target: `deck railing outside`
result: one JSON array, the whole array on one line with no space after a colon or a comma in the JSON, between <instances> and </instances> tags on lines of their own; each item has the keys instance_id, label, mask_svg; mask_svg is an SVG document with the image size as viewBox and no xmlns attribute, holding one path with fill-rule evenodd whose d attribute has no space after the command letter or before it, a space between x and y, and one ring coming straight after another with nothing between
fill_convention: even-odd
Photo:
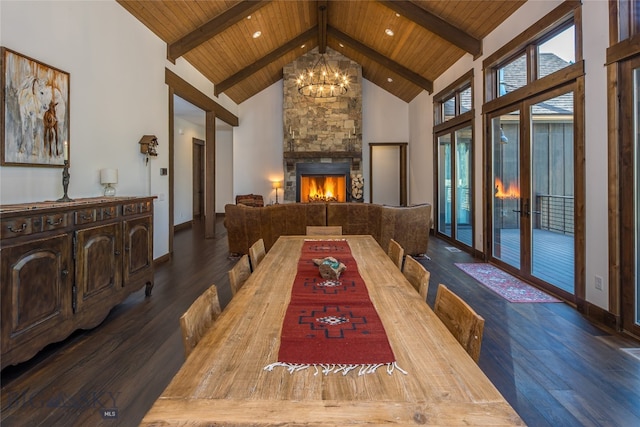
<instances>
[{"instance_id":1,"label":"deck railing outside","mask_svg":"<svg viewBox=\"0 0 640 427\"><path fill-rule=\"evenodd\" d=\"M537 228L556 232L569 235L574 235L574 196L546 195L536 195L536 205L539 209L533 212L537 217Z\"/></svg>"}]
</instances>

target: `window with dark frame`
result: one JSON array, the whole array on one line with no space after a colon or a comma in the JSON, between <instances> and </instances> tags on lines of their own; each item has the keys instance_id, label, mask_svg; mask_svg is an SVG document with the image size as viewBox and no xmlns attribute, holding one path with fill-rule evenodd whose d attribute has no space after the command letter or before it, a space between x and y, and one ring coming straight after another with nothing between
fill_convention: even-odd
<instances>
[{"instance_id":1,"label":"window with dark frame","mask_svg":"<svg viewBox=\"0 0 640 427\"><path fill-rule=\"evenodd\" d=\"M617 0L615 4L617 8L617 14L618 20L617 24L618 28L617 35L619 41L630 39L639 34L640 34L640 0Z\"/></svg>"},{"instance_id":2,"label":"window with dark frame","mask_svg":"<svg viewBox=\"0 0 640 427\"><path fill-rule=\"evenodd\" d=\"M472 83L473 73L467 73L446 89L434 97L435 125L439 125L468 112L472 110L473 106L472 91Z\"/></svg>"},{"instance_id":3,"label":"window with dark frame","mask_svg":"<svg viewBox=\"0 0 640 427\"><path fill-rule=\"evenodd\" d=\"M574 273L569 282L574 285L566 289L560 277L546 277L540 273L540 261L532 251L516 251L514 260L507 260L500 251L506 241L501 239L512 230L522 249L541 245L533 230L541 224L542 217L528 223L519 212L527 212L515 207L516 220L525 221L518 224L497 224L510 209L503 210L496 186L497 178L504 182L501 169L510 164L519 170L518 192L522 187L526 197L519 196L516 200L528 202L537 196L538 180L549 175L543 163L534 161L545 147L544 130L542 119L554 125L562 125L567 131L562 134L562 140L567 150L552 158L562 164L559 168L573 183L572 200L576 201L573 215L575 231L571 243L574 254L584 254L584 224L585 176L583 156L584 152L584 73L585 63L582 52L582 13L581 2L565 1L482 60L484 101L482 108L484 122L484 157L492 166L485 171L484 203L491 208L484 224L484 252L518 270L518 275L530 280L544 288L563 295L570 300L585 298L584 269L584 258L573 256L569 261L575 266L566 270ZM564 111L572 118L572 122L562 123ZM560 189L553 188L548 194L561 195ZM511 124L521 126L509 128ZM545 108L548 116L544 117Z\"/></svg>"},{"instance_id":4,"label":"window with dark frame","mask_svg":"<svg viewBox=\"0 0 640 427\"><path fill-rule=\"evenodd\" d=\"M491 71L493 75L493 93L488 94L488 100L495 99L505 95L552 74L575 63L576 59L576 31L572 15L565 20L551 28L506 59L492 66Z\"/></svg>"},{"instance_id":5,"label":"window with dark frame","mask_svg":"<svg viewBox=\"0 0 640 427\"><path fill-rule=\"evenodd\" d=\"M473 187L473 148L474 144L473 121L473 70L471 70L434 96L434 132L435 154L435 178L437 183L436 224L436 231L441 235L472 249L474 240Z\"/></svg>"}]
</instances>

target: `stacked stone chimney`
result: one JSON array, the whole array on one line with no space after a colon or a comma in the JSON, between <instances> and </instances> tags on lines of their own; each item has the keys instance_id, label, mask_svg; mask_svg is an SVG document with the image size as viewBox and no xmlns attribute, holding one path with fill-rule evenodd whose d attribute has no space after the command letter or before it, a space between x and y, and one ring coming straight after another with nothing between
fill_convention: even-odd
<instances>
[{"instance_id":1,"label":"stacked stone chimney","mask_svg":"<svg viewBox=\"0 0 640 427\"><path fill-rule=\"evenodd\" d=\"M308 98L298 92L296 80L300 74L305 72L315 64L319 57L317 47L283 68L284 85L283 137L284 170L284 201L296 201L296 163L320 163L349 162L351 174L361 174L362 144L362 69L360 65L328 47L325 56L327 62L333 69L348 73L349 77L348 91L345 95L329 98Z\"/></svg>"}]
</instances>

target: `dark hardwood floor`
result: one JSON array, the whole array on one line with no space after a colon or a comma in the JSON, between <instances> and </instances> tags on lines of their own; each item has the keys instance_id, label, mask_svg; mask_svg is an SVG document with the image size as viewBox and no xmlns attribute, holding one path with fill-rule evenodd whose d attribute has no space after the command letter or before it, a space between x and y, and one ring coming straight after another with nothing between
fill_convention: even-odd
<instances>
[{"instance_id":1,"label":"dark hardwood floor","mask_svg":"<svg viewBox=\"0 0 640 427\"><path fill-rule=\"evenodd\" d=\"M204 240L199 226L176 233L174 259L159 266L156 271L153 295L145 299L143 289L113 309L105 321L93 330L76 332L65 341L47 347L30 361L3 369L1 377L1 425L7 426L136 426L184 361L178 318L211 283L218 285L221 302L224 307L231 298L227 274L234 262L227 258L226 231L219 221L215 239ZM502 299L455 267L453 263L474 261L467 253L452 253L447 250L448 243L432 237L429 249L430 260L420 260L431 273L431 283L427 301L432 307L438 283L445 283L474 307L486 320L485 331L479 365L529 426L640 426L640 360L619 349L640 347L640 343L594 326L570 306L562 303L546 304L514 304Z\"/></svg>"}]
</instances>

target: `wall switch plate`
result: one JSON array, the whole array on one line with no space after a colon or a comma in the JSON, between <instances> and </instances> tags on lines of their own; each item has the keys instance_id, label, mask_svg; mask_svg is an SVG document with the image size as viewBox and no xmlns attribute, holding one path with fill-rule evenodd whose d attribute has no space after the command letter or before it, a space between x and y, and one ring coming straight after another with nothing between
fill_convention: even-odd
<instances>
[{"instance_id":1,"label":"wall switch plate","mask_svg":"<svg viewBox=\"0 0 640 427\"><path fill-rule=\"evenodd\" d=\"M164 176L168 174L168 169L166 168L160 168L160 175L163 176Z\"/></svg>"}]
</instances>

